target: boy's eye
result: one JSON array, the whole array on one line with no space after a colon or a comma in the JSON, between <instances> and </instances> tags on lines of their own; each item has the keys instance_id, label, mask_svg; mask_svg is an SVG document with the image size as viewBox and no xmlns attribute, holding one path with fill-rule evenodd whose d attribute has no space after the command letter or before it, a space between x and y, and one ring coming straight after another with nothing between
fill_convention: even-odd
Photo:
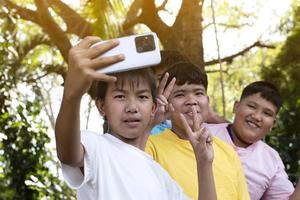
<instances>
[{"instance_id":1,"label":"boy's eye","mask_svg":"<svg viewBox=\"0 0 300 200\"><path fill-rule=\"evenodd\" d=\"M265 111L264 114L269 117L273 117L273 114L269 112Z\"/></svg>"},{"instance_id":2,"label":"boy's eye","mask_svg":"<svg viewBox=\"0 0 300 200\"><path fill-rule=\"evenodd\" d=\"M117 99L124 99L125 97L125 95L124 95L118 94L120 95L115 95L114 98Z\"/></svg>"},{"instance_id":3,"label":"boy's eye","mask_svg":"<svg viewBox=\"0 0 300 200\"><path fill-rule=\"evenodd\" d=\"M255 105L249 104L247 106L252 109L255 109L256 108Z\"/></svg>"},{"instance_id":4,"label":"boy's eye","mask_svg":"<svg viewBox=\"0 0 300 200\"><path fill-rule=\"evenodd\" d=\"M180 97L185 96L181 93L178 93L173 96L175 97Z\"/></svg>"},{"instance_id":5,"label":"boy's eye","mask_svg":"<svg viewBox=\"0 0 300 200\"><path fill-rule=\"evenodd\" d=\"M149 99L149 96L145 95L139 95L139 98L144 100L145 99Z\"/></svg>"},{"instance_id":6,"label":"boy's eye","mask_svg":"<svg viewBox=\"0 0 300 200\"><path fill-rule=\"evenodd\" d=\"M196 92L196 96L201 96L205 95L204 92Z\"/></svg>"}]
</instances>

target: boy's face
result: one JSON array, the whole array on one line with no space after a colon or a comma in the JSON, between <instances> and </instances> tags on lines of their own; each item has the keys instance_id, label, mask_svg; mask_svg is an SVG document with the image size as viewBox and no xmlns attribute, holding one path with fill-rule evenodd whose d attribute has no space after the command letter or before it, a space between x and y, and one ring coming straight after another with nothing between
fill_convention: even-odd
<instances>
[{"instance_id":1,"label":"boy's face","mask_svg":"<svg viewBox=\"0 0 300 200\"><path fill-rule=\"evenodd\" d=\"M233 124L233 127L235 131L235 134L245 142L249 144L255 143L264 137L272 128L275 122L277 110L276 106L272 104L272 103L261 97L259 93L248 96L240 102L236 102L234 106L234 110L235 116Z\"/></svg>"},{"instance_id":2,"label":"boy's face","mask_svg":"<svg viewBox=\"0 0 300 200\"><path fill-rule=\"evenodd\" d=\"M208 108L209 100L207 94L206 96L206 91L203 85L191 84L185 84L180 86L175 84L173 89L169 98L169 102L173 105L175 112L173 112L171 118L172 122L172 126L176 129L181 130L183 130L183 125L179 119L179 113L182 113L185 117L191 128L193 123L192 109L193 105L195 107L197 112L201 117L205 122L205 120L208 114Z\"/></svg>"},{"instance_id":3,"label":"boy's face","mask_svg":"<svg viewBox=\"0 0 300 200\"><path fill-rule=\"evenodd\" d=\"M156 107L153 101L150 87L148 84L141 81L138 86L136 84L132 85L126 81L122 88L115 85L115 83L109 83L108 86L104 102L98 99L97 106L101 111L102 115L106 116L111 130L112 134L122 140L128 143L129 141L138 139L142 137L146 129L149 124L151 116L153 116L155 112Z\"/></svg>"}]
</instances>

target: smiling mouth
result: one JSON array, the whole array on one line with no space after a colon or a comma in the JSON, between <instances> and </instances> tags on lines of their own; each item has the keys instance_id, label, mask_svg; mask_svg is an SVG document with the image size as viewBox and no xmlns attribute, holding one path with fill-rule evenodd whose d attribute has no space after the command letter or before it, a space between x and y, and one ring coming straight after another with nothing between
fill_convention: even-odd
<instances>
[{"instance_id":1,"label":"smiling mouth","mask_svg":"<svg viewBox=\"0 0 300 200\"><path fill-rule=\"evenodd\" d=\"M260 126L256 123L252 121L247 120L246 122L250 127L255 128L260 128Z\"/></svg>"},{"instance_id":2,"label":"smiling mouth","mask_svg":"<svg viewBox=\"0 0 300 200\"><path fill-rule=\"evenodd\" d=\"M194 112L190 111L185 113L184 114L190 117L193 117L193 113ZM200 114L200 112L198 111L195 113Z\"/></svg>"}]
</instances>

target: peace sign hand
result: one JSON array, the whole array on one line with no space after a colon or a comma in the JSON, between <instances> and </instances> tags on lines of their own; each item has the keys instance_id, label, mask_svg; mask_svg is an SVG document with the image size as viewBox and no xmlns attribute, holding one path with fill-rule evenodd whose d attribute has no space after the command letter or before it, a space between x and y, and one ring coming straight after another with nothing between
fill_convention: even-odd
<instances>
[{"instance_id":1,"label":"peace sign hand","mask_svg":"<svg viewBox=\"0 0 300 200\"><path fill-rule=\"evenodd\" d=\"M186 134L194 150L196 158L200 163L204 165L206 164L210 164L213 162L214 154L212 143L213 143L212 136L208 129L204 127L201 125L203 121L201 116L197 115L196 109L193 105L192 109L193 117L193 127L191 128L185 118L183 114L180 114L180 119L183 124Z\"/></svg>"},{"instance_id":2,"label":"peace sign hand","mask_svg":"<svg viewBox=\"0 0 300 200\"><path fill-rule=\"evenodd\" d=\"M174 77L167 86L166 88L166 86L169 75L168 73L165 73L163 78L160 82L158 87L157 102L157 108L152 124L153 122L153 126L162 122L165 121L170 118L170 115L168 103L168 99L173 89L176 80Z\"/></svg>"}]
</instances>

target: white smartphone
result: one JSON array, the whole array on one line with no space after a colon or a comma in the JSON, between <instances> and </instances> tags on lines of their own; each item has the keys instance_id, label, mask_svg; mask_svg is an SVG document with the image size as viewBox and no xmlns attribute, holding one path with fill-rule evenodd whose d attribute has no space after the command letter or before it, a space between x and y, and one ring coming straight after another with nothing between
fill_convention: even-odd
<instances>
[{"instance_id":1,"label":"white smartphone","mask_svg":"<svg viewBox=\"0 0 300 200\"><path fill-rule=\"evenodd\" d=\"M97 70L98 72L110 74L111 73L121 72L135 69L147 67L159 64L161 61L160 50L159 48L157 35L153 32L148 33L117 38L119 41L119 45L101 55L102 56L111 56L119 54L124 54L125 58L123 61L113 64L101 69ZM101 41L91 46L95 46L104 42L106 41Z\"/></svg>"}]
</instances>

